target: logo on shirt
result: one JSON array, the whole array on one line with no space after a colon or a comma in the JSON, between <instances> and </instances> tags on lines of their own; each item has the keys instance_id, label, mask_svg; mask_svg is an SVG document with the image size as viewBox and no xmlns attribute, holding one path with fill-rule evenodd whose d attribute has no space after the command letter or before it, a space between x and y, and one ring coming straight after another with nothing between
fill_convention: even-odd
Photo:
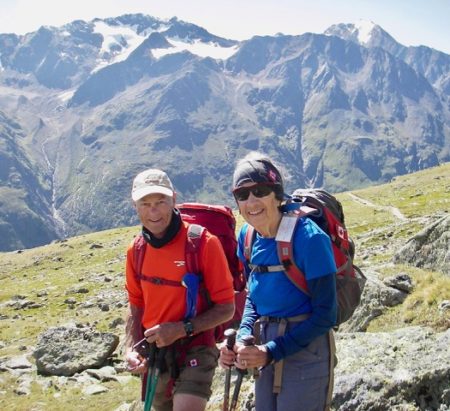
<instances>
[{"instance_id":1,"label":"logo on shirt","mask_svg":"<svg viewBox=\"0 0 450 411\"><path fill-rule=\"evenodd\" d=\"M174 263L177 267L180 267L185 266L185 261L183 260L175 260Z\"/></svg>"}]
</instances>

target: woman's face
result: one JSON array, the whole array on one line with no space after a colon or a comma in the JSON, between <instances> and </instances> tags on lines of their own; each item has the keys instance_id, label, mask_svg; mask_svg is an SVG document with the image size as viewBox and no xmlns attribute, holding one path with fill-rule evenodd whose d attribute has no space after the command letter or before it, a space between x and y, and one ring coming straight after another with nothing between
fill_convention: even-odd
<instances>
[{"instance_id":1,"label":"woman's face","mask_svg":"<svg viewBox=\"0 0 450 411\"><path fill-rule=\"evenodd\" d=\"M280 212L278 208L281 202L275 196L273 189L273 185L249 183L245 183L237 190L234 193L240 212L244 219L258 231L264 234L265 228L279 224Z\"/></svg>"}]
</instances>

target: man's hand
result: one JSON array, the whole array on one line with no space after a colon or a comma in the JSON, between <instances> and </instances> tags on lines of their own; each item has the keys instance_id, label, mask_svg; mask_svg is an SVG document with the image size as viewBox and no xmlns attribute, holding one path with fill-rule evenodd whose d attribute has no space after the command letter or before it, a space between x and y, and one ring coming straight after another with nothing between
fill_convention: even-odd
<instances>
[{"instance_id":1,"label":"man's hand","mask_svg":"<svg viewBox=\"0 0 450 411\"><path fill-rule=\"evenodd\" d=\"M156 325L149 329L145 330L144 335L149 343L155 343L158 348L169 346L177 340L186 336L186 333L182 322L169 322Z\"/></svg>"},{"instance_id":2,"label":"man's hand","mask_svg":"<svg viewBox=\"0 0 450 411\"><path fill-rule=\"evenodd\" d=\"M138 353L135 351L128 351L126 354L125 359L127 363L129 371L136 374L142 374L146 372L147 368L147 360Z\"/></svg>"},{"instance_id":3,"label":"man's hand","mask_svg":"<svg viewBox=\"0 0 450 411\"><path fill-rule=\"evenodd\" d=\"M239 343L234 345L233 350L228 349L225 342L219 347L220 352L220 356L218 361L220 366L225 369L228 369L235 365L236 357L236 353L235 353L240 345Z\"/></svg>"}]
</instances>

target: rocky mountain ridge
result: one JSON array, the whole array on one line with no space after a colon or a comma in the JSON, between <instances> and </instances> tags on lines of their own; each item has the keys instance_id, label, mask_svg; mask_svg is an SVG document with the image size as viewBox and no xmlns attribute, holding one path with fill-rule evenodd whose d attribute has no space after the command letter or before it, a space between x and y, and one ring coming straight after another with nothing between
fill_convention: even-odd
<instances>
[{"instance_id":1,"label":"rocky mountain ridge","mask_svg":"<svg viewBox=\"0 0 450 411\"><path fill-rule=\"evenodd\" d=\"M352 28L348 25L333 26L324 34L257 36L242 42L220 38L199 27L176 19L162 21L149 16L138 14L88 22L76 21L61 27L43 27L24 36L0 33L0 194L0 251L32 247L56 238L135 223L134 213L130 206L129 192L132 177L146 167L161 167L170 173L181 201L223 202L231 205L230 180L236 159L255 149L266 152L283 165L288 176L288 192L299 186L322 187L335 192L388 181L396 176L437 165L450 159L449 55L424 47L403 47L375 24L365 36L371 40L362 45L349 34Z\"/></svg>"}]
</instances>

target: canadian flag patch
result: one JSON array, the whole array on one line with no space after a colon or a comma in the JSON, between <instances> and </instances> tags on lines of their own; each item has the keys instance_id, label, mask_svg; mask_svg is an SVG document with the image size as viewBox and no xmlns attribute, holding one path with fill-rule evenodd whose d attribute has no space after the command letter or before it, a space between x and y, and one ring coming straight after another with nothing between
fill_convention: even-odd
<instances>
[{"instance_id":1,"label":"canadian flag patch","mask_svg":"<svg viewBox=\"0 0 450 411\"><path fill-rule=\"evenodd\" d=\"M197 367L198 365L198 363L196 359L193 359L189 361L189 366L192 367Z\"/></svg>"}]
</instances>

